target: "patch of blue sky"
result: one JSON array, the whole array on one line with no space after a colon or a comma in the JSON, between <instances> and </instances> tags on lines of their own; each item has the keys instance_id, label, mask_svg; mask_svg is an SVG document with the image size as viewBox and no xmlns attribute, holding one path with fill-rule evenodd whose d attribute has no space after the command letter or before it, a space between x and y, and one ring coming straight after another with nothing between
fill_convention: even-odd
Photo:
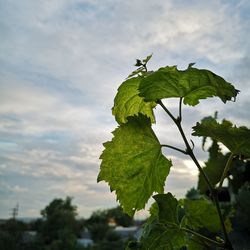
<instances>
[{"instance_id":1,"label":"patch of blue sky","mask_svg":"<svg viewBox=\"0 0 250 250\"><path fill-rule=\"evenodd\" d=\"M103 5L98 3L86 2L73 2L67 10L69 10L68 14L70 11L74 12L76 11L83 15L86 14L93 14L89 16L92 18L95 17L95 21L102 19L108 19L112 18L112 13L116 5L116 2L110 1L111 2L107 2ZM81 17L84 19L84 16Z\"/></svg>"},{"instance_id":2,"label":"patch of blue sky","mask_svg":"<svg viewBox=\"0 0 250 250\"><path fill-rule=\"evenodd\" d=\"M34 86L52 95L60 96L64 102L73 104L74 105L79 105L84 104L90 102L87 100L86 91L84 92L76 87L70 80L64 79L60 79L53 75L49 72L43 72L38 66L32 65L28 62L24 62L20 64L18 63L11 63L0 60L1 70L0 68L0 73L2 72L4 75L7 71L11 75L15 77L20 81L22 81L22 86Z\"/></svg>"}]
</instances>

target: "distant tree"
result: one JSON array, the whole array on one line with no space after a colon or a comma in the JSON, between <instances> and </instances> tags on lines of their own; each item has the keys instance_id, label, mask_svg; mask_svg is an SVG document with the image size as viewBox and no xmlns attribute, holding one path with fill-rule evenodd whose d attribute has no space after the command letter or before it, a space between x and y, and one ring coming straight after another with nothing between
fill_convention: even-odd
<instances>
[{"instance_id":1,"label":"distant tree","mask_svg":"<svg viewBox=\"0 0 250 250\"><path fill-rule=\"evenodd\" d=\"M58 245L64 244L68 245L69 243L66 244L65 240L71 239L73 246L76 241L77 225L76 217L77 213L77 207L72 204L72 198L67 196L65 200L61 199L55 199L47 206L40 212L43 217L44 221L41 226L40 232L42 237L45 244L54 246L54 249ZM61 249L63 248L58 248Z\"/></svg>"},{"instance_id":2,"label":"distant tree","mask_svg":"<svg viewBox=\"0 0 250 250\"><path fill-rule=\"evenodd\" d=\"M98 210L92 213L91 217L86 221L89 224L95 224L97 223L108 224L108 223L112 218L116 223L117 225L126 227L131 226L134 224L133 218L132 218L126 214L122 211L121 207L117 206L119 207L103 210Z\"/></svg>"},{"instance_id":3,"label":"distant tree","mask_svg":"<svg viewBox=\"0 0 250 250\"><path fill-rule=\"evenodd\" d=\"M19 250L22 242L22 233L25 229L26 231L26 225L22 222L18 221L14 219L10 219L0 226L0 249L3 250Z\"/></svg>"},{"instance_id":4,"label":"distant tree","mask_svg":"<svg viewBox=\"0 0 250 250\"><path fill-rule=\"evenodd\" d=\"M118 207L107 210L107 218L113 218L117 224L118 225L125 227L133 226L134 222L133 218L129 216L123 212L121 207L119 205Z\"/></svg>"}]
</instances>

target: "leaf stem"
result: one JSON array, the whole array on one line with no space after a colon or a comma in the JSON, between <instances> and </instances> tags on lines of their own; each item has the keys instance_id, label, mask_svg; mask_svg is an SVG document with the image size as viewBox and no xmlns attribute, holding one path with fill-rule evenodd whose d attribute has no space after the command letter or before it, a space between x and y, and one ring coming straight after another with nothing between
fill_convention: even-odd
<instances>
[{"instance_id":1,"label":"leaf stem","mask_svg":"<svg viewBox=\"0 0 250 250\"><path fill-rule=\"evenodd\" d=\"M190 233L196 236L200 239L205 240L205 241L218 246L221 247L225 246L224 245L224 243L216 241L207 237L196 232L190 229L181 227L180 229L183 231L188 232L186 233Z\"/></svg>"},{"instance_id":2,"label":"leaf stem","mask_svg":"<svg viewBox=\"0 0 250 250\"><path fill-rule=\"evenodd\" d=\"M235 154L231 153L228 159L222 175L220 181L218 189L219 190L221 189L223 182L226 176L229 169L230 169L231 165L234 155Z\"/></svg>"},{"instance_id":3,"label":"leaf stem","mask_svg":"<svg viewBox=\"0 0 250 250\"><path fill-rule=\"evenodd\" d=\"M175 223L170 222L166 221L168 222L164 221L166 222L162 223L161 224L175 228L177 228L185 232L190 233L198 237L198 238L206 241L221 247L225 246L223 242L219 242L209 238L190 229L185 227L180 227Z\"/></svg>"},{"instance_id":4,"label":"leaf stem","mask_svg":"<svg viewBox=\"0 0 250 250\"><path fill-rule=\"evenodd\" d=\"M162 144L161 147L165 147L170 148L172 149L180 152L187 155L187 152L186 151L173 146L165 144Z\"/></svg>"}]
</instances>

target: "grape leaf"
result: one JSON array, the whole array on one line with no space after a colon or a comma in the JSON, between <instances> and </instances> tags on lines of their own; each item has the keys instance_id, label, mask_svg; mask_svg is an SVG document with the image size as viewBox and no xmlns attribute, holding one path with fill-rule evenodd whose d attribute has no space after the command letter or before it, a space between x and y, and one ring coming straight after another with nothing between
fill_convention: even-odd
<instances>
[{"instance_id":1,"label":"grape leaf","mask_svg":"<svg viewBox=\"0 0 250 250\"><path fill-rule=\"evenodd\" d=\"M184 202L185 216L183 217L182 224L194 230L196 230L202 228L206 228L211 232L217 233L220 229L220 221L215 206L209 201L204 199L196 200L190 200L186 199Z\"/></svg>"},{"instance_id":2,"label":"grape leaf","mask_svg":"<svg viewBox=\"0 0 250 250\"><path fill-rule=\"evenodd\" d=\"M116 120L119 124L128 122L127 121L127 117L135 115L137 115L140 113L145 115L149 117L152 123L153 123L155 122L155 118L153 113L153 109L156 105L156 103L152 102L145 102L142 97L139 97L139 93L138 89L140 81L141 81L141 77L134 77L122 83L118 89L118 91L114 100L114 105L112 109L112 114L115 116Z\"/></svg>"},{"instance_id":3,"label":"grape leaf","mask_svg":"<svg viewBox=\"0 0 250 250\"><path fill-rule=\"evenodd\" d=\"M120 125L113 133L114 137L111 141L104 143L105 149L100 157L102 159L98 181L104 180L110 184L111 191L116 191L117 198L126 213L133 215L136 210L144 209L146 203L153 192L163 193L163 191L166 178L169 173L172 163L161 153L161 146L151 127L150 119L142 115L133 117L129 117L127 123Z\"/></svg>"},{"instance_id":4,"label":"grape leaf","mask_svg":"<svg viewBox=\"0 0 250 250\"><path fill-rule=\"evenodd\" d=\"M206 250L211 249L210 243L209 245L206 241L202 240L196 236L191 236L187 241L187 249L190 250Z\"/></svg>"},{"instance_id":5,"label":"grape leaf","mask_svg":"<svg viewBox=\"0 0 250 250\"><path fill-rule=\"evenodd\" d=\"M218 96L224 103L227 101L235 98L239 91L234 88L231 84L227 82L221 77L208 70L203 69L199 69L190 67L184 71L178 70L176 66L166 66L168 67L161 68L157 71L142 79L142 80L139 86L139 96L145 97L145 101L154 101L156 102L161 99L175 97L183 97L184 104L194 106L198 104L200 99L205 99L209 97Z\"/></svg>"},{"instance_id":6,"label":"grape leaf","mask_svg":"<svg viewBox=\"0 0 250 250\"><path fill-rule=\"evenodd\" d=\"M165 223L163 222L168 222L177 224L179 223L177 218L178 210L178 203L177 199L174 198L171 193L166 193L168 194L162 194L154 195L153 197L156 201L158 205L158 207L159 221Z\"/></svg>"},{"instance_id":7,"label":"grape leaf","mask_svg":"<svg viewBox=\"0 0 250 250\"><path fill-rule=\"evenodd\" d=\"M155 220L149 226L148 224L149 229L147 231L147 235L143 235L141 241L141 250L178 250L186 244L185 235L186 234L177 228L169 228L163 224L159 223Z\"/></svg>"},{"instance_id":8,"label":"grape leaf","mask_svg":"<svg viewBox=\"0 0 250 250\"><path fill-rule=\"evenodd\" d=\"M157 211L154 207L153 214L147 222L143 229L141 240L141 249L144 250L168 250L179 249L184 246L185 246L186 242L186 236L184 232L180 230L179 223L177 218L178 208L178 201L173 197L171 193L165 194L160 194L153 196L158 206L158 217L156 214Z\"/></svg>"},{"instance_id":9,"label":"grape leaf","mask_svg":"<svg viewBox=\"0 0 250 250\"><path fill-rule=\"evenodd\" d=\"M220 125L214 118L209 118L211 119L202 120L201 123L197 123L193 128L194 132L193 131L192 135L197 136L204 136L211 137L212 139L222 143L235 155L245 156L246 158L250 157L250 130L246 127L237 127L232 125L232 123L224 119Z\"/></svg>"}]
</instances>

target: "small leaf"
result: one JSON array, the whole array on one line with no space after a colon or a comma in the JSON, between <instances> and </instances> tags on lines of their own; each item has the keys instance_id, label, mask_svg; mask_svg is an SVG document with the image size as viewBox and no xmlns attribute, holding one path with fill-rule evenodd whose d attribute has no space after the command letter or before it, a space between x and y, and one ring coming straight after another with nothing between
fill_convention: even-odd
<instances>
[{"instance_id":1,"label":"small leaf","mask_svg":"<svg viewBox=\"0 0 250 250\"><path fill-rule=\"evenodd\" d=\"M135 76L141 76L145 74L146 74L145 68L143 67L139 67L139 68L132 72L127 78L128 79Z\"/></svg>"},{"instance_id":2,"label":"small leaf","mask_svg":"<svg viewBox=\"0 0 250 250\"><path fill-rule=\"evenodd\" d=\"M163 223L166 222L174 223L177 224L179 223L177 218L178 214L178 203L177 199L175 199L171 193L166 193L168 194L159 194L152 197L156 200L159 210L159 221Z\"/></svg>"},{"instance_id":3,"label":"small leaf","mask_svg":"<svg viewBox=\"0 0 250 250\"><path fill-rule=\"evenodd\" d=\"M196 63L189 63L188 68L192 68L195 64Z\"/></svg>"},{"instance_id":4,"label":"small leaf","mask_svg":"<svg viewBox=\"0 0 250 250\"><path fill-rule=\"evenodd\" d=\"M144 64L147 64L150 59L151 59L153 54L150 55L146 57L146 58L142 60Z\"/></svg>"},{"instance_id":5,"label":"small leaf","mask_svg":"<svg viewBox=\"0 0 250 250\"><path fill-rule=\"evenodd\" d=\"M220 125L214 118L204 120L200 122L202 123L197 123L193 128L194 132L191 135L198 136L209 137L217 141L222 143L235 155L243 156L249 159L250 155L250 130L246 127L237 127L232 125L232 123L224 119Z\"/></svg>"},{"instance_id":6,"label":"small leaf","mask_svg":"<svg viewBox=\"0 0 250 250\"><path fill-rule=\"evenodd\" d=\"M133 66L138 66L138 67L143 65L141 61L142 60L136 59L136 64Z\"/></svg>"},{"instance_id":7,"label":"small leaf","mask_svg":"<svg viewBox=\"0 0 250 250\"><path fill-rule=\"evenodd\" d=\"M186 199L184 202L185 215L182 221L182 224L194 230L205 228L209 230L210 232L217 233L220 229L220 223L216 208L215 207L210 201L204 199L196 200L190 200Z\"/></svg>"},{"instance_id":8,"label":"small leaf","mask_svg":"<svg viewBox=\"0 0 250 250\"><path fill-rule=\"evenodd\" d=\"M127 117L137 115L140 113L145 115L149 117L151 121L151 123L155 123L155 118L154 116L153 109L156 105L156 103L152 102L146 102L138 95L139 91L138 90L139 84L141 80L141 77L136 77L128 80L122 83L118 89L118 91L114 100L114 105L112 109L112 114L115 116L116 120L119 124L128 122L127 121Z\"/></svg>"},{"instance_id":9,"label":"small leaf","mask_svg":"<svg viewBox=\"0 0 250 250\"><path fill-rule=\"evenodd\" d=\"M184 103L189 105L194 106L198 104L200 99L205 99L209 97L217 96L224 102L231 100L235 98L239 91L234 88L231 84L227 82L221 77L208 70L194 68L190 67L186 70L182 71L178 70L176 66L160 68L160 69L142 80L139 87L140 96L144 97L146 101L153 101L157 102L158 100L166 98L179 97L183 97Z\"/></svg>"},{"instance_id":10,"label":"small leaf","mask_svg":"<svg viewBox=\"0 0 250 250\"><path fill-rule=\"evenodd\" d=\"M114 135L113 140L104 144L105 149L100 157L102 159L98 181L104 180L104 181L108 182L112 191L116 190L117 197L124 211L130 215L133 215L136 210L143 209L148 200L153 193L154 192L162 193L163 191L166 178L169 173L172 164L171 161L164 157L161 151L161 146L151 127L150 119L140 114L138 117L129 117L127 123L123 124L113 132Z\"/></svg>"}]
</instances>

